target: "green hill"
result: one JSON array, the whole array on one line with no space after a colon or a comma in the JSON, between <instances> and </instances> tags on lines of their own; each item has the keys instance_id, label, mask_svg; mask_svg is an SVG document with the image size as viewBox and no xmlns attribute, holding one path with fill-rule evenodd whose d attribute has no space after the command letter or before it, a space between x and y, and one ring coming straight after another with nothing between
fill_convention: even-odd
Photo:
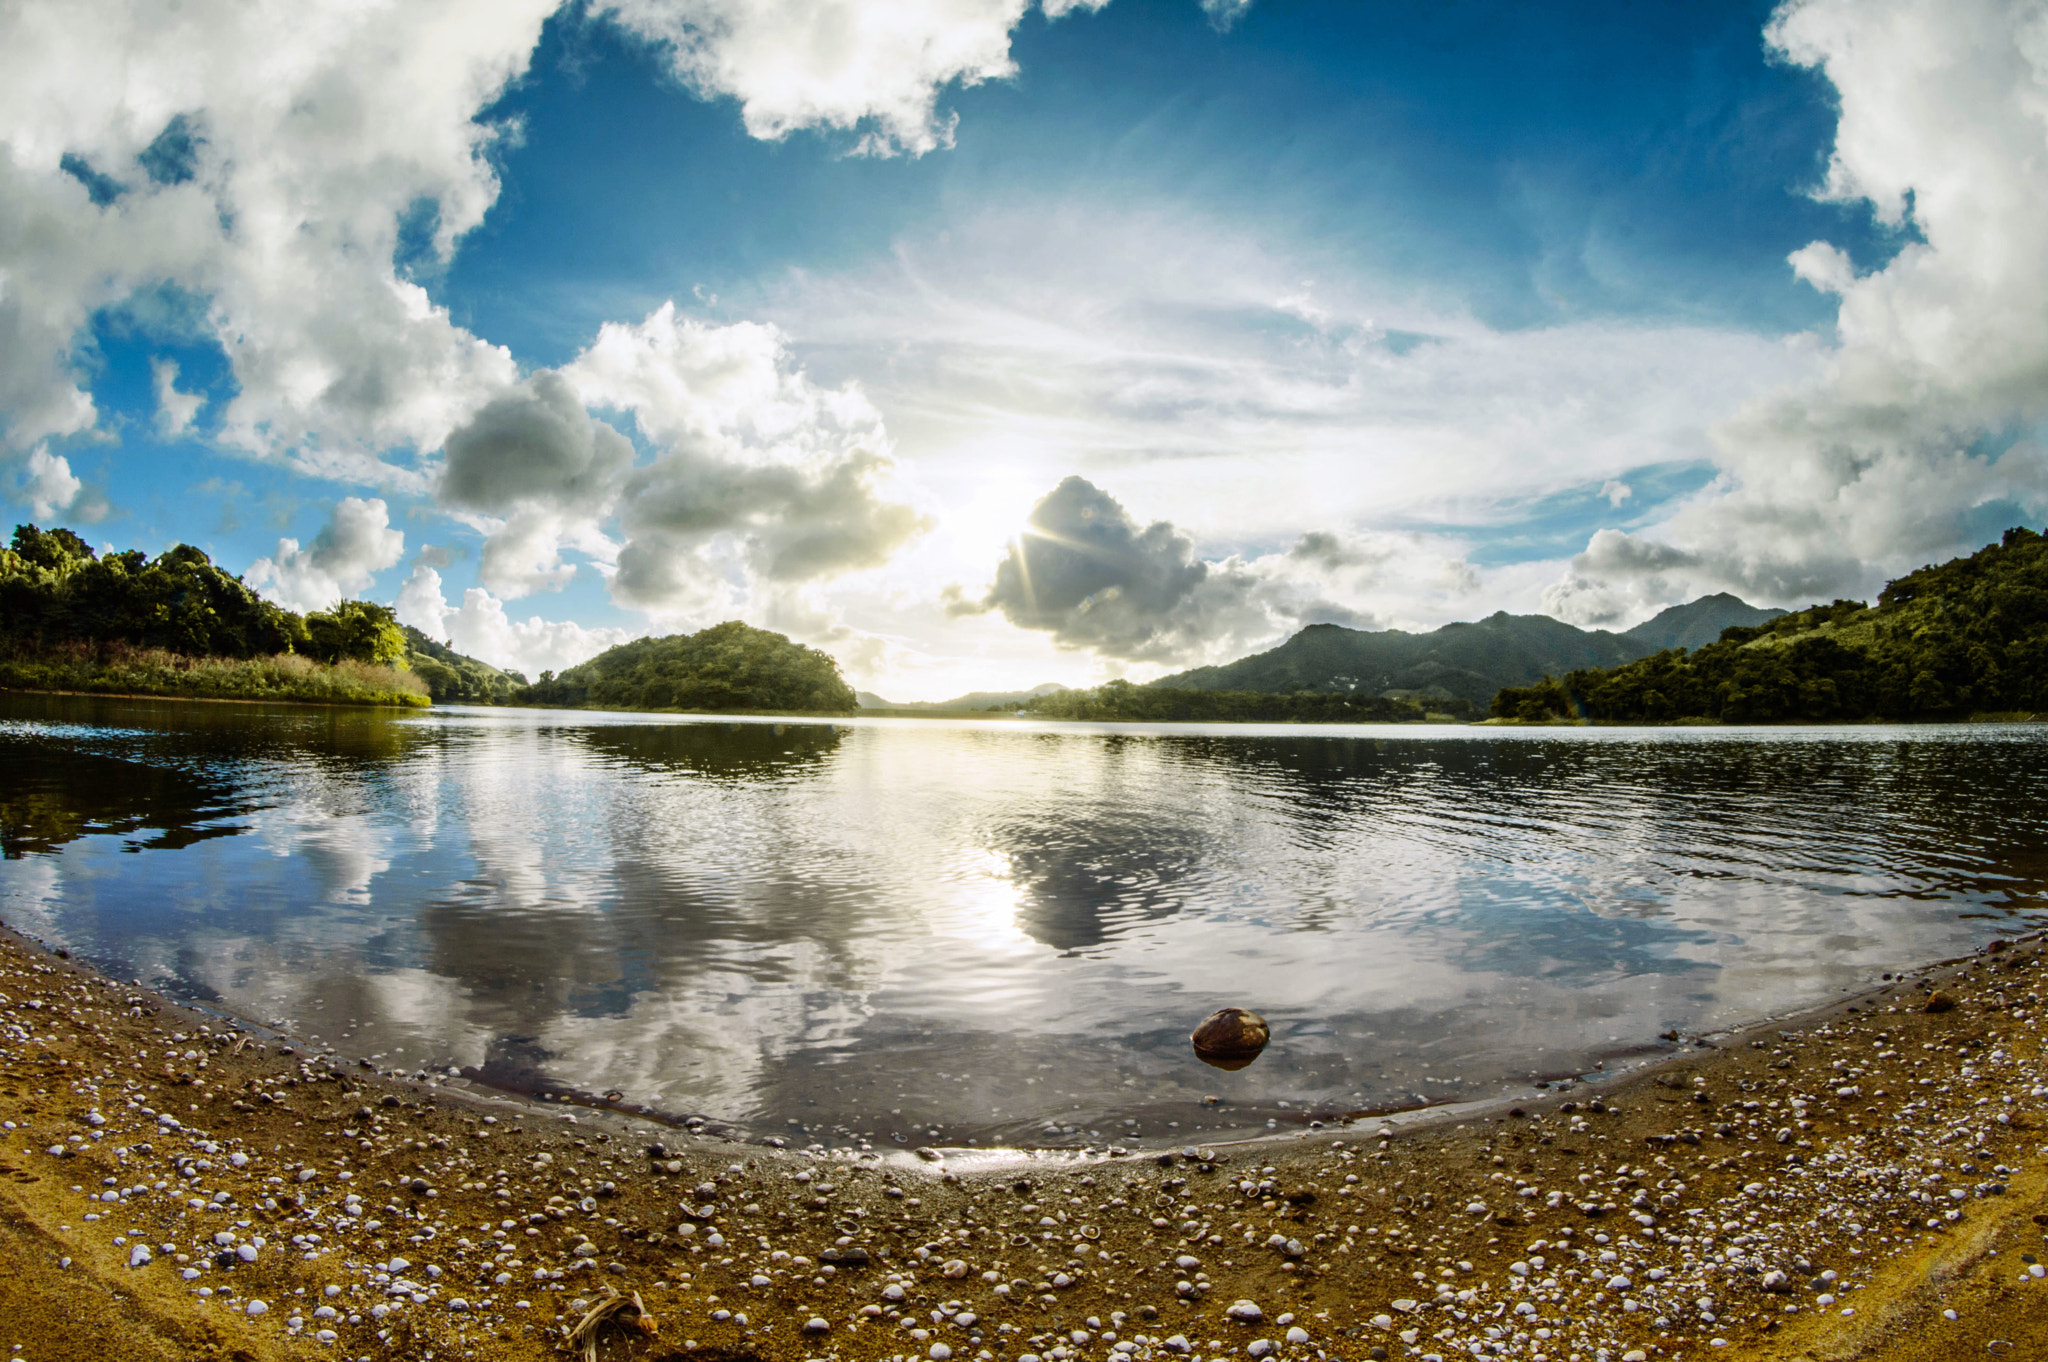
<instances>
[{"instance_id":1,"label":"green hill","mask_svg":"<svg viewBox=\"0 0 2048 1362\"><path fill-rule=\"evenodd\" d=\"M1718 641L1693 652L1673 648L1618 667L1580 669L1529 686L1504 688L1491 703L1493 717L1534 720L1574 717L1617 722L1703 721L1748 722L1937 719L2048 710L2048 542L2031 529L2017 528L1973 555L1913 572L1887 585L1876 606L1845 600L1778 617L1764 625L1725 629Z\"/></svg>"},{"instance_id":2,"label":"green hill","mask_svg":"<svg viewBox=\"0 0 2048 1362\"><path fill-rule=\"evenodd\" d=\"M405 640L405 661L410 670L426 684L435 703L510 704L515 694L530 683L521 673L502 671L474 658L460 654L409 625L401 626Z\"/></svg>"},{"instance_id":3,"label":"green hill","mask_svg":"<svg viewBox=\"0 0 2048 1362\"><path fill-rule=\"evenodd\" d=\"M841 675L837 662L824 652L796 644L783 635L729 621L693 634L633 640L559 674L544 673L539 681L514 693L514 703L626 709L804 712L850 712L856 708L855 693Z\"/></svg>"}]
</instances>

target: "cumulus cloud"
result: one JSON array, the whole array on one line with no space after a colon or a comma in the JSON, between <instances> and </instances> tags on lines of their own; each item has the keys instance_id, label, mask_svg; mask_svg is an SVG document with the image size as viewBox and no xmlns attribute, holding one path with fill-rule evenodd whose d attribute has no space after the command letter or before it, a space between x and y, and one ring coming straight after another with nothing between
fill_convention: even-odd
<instances>
[{"instance_id":1,"label":"cumulus cloud","mask_svg":"<svg viewBox=\"0 0 2048 1362\"><path fill-rule=\"evenodd\" d=\"M151 360L152 383L158 407L155 423L158 433L169 438L180 437L190 430L199 410L205 405L206 399L203 395L185 393L178 390L176 385L180 370L176 361L160 357Z\"/></svg>"},{"instance_id":2,"label":"cumulus cloud","mask_svg":"<svg viewBox=\"0 0 2048 1362\"><path fill-rule=\"evenodd\" d=\"M496 395L447 439L438 493L443 506L485 514L488 533L480 570L485 586L507 599L563 587L577 569L560 556L564 543L572 543L608 562L617 549L601 530L635 455L631 442L605 422L590 416L572 385L557 371L541 371L519 386Z\"/></svg>"},{"instance_id":3,"label":"cumulus cloud","mask_svg":"<svg viewBox=\"0 0 2048 1362\"><path fill-rule=\"evenodd\" d=\"M1647 560L1596 540L1557 589L1561 601L1641 602L1657 585L1684 592L1726 587L1780 605L1870 591L1888 574L1974 547L1991 531L1981 512L1999 506L2012 518L2048 515L2048 453L2029 431L2048 413L2048 242L2048 120L2048 9L1993 0L1793 0L1774 16L1766 37L1785 58L1823 73L1838 92L1840 117L1821 198L1870 205L1880 220L1912 235L1889 263L1859 274L1849 255L1831 242L1812 242L1789 257L1795 276L1839 300L1834 334L1815 375L1759 398L1714 432L1722 480L1654 531L1688 558L1682 567Z\"/></svg>"},{"instance_id":4,"label":"cumulus cloud","mask_svg":"<svg viewBox=\"0 0 2048 1362\"><path fill-rule=\"evenodd\" d=\"M1711 578L1711 566L1698 555L1622 531L1604 528L1593 535L1586 551L1574 557L1567 575L1544 590L1542 612L1585 628L1630 623L1668 602L1693 593L1693 584Z\"/></svg>"},{"instance_id":5,"label":"cumulus cloud","mask_svg":"<svg viewBox=\"0 0 2048 1362\"><path fill-rule=\"evenodd\" d=\"M955 617L996 611L1018 628L1048 633L1057 645L1131 663L1184 664L1232 656L1313 623L1332 623L1363 629L1387 627L1382 616L1353 602L1397 575L1433 577L1439 591L1469 587L1469 567L1415 536L1343 535L1326 531L1307 532L1284 551L1200 558L1193 537L1166 520L1141 525L1115 497L1083 478L1070 475L1034 507L1024 532L1009 545L986 595L972 601L956 590L949 606Z\"/></svg>"},{"instance_id":6,"label":"cumulus cloud","mask_svg":"<svg viewBox=\"0 0 2048 1362\"><path fill-rule=\"evenodd\" d=\"M601 508L615 491L618 480L635 456L631 443L607 424L588 415L575 389L560 373L542 370L518 388L499 394L447 438L439 496L449 506L505 514L528 502L560 509L591 511Z\"/></svg>"},{"instance_id":7,"label":"cumulus cloud","mask_svg":"<svg viewBox=\"0 0 2048 1362\"><path fill-rule=\"evenodd\" d=\"M432 448L464 412L515 377L509 354L464 331L391 265L402 222L426 204L436 225L430 248L444 256L482 217L499 189L487 155L503 131L475 117L524 66L553 0L459 0L427 7L366 7L339 0L287 4L200 0L173 7L116 0L73 0L0 9L0 274L0 407L16 447L93 426L97 417L72 358L92 311L169 283L204 301L200 326L226 350L239 390L222 415L222 440L257 455L290 457L307 469L373 482L406 483L408 471L378 457L393 446Z\"/></svg>"},{"instance_id":8,"label":"cumulus cloud","mask_svg":"<svg viewBox=\"0 0 2048 1362\"><path fill-rule=\"evenodd\" d=\"M449 437L437 491L444 506L479 515L487 536L480 569L486 587L504 599L561 586L577 569L561 553L572 546L596 557L618 602L669 616L729 611L758 586L771 591L877 566L929 525L902 485L880 415L855 386L819 386L791 361L785 336L774 327L749 323L716 326L680 316L671 302L634 324L608 322L575 361L496 395ZM586 406L627 413L655 453L639 464L631 442ZM624 538L616 543L601 529L615 517Z\"/></svg>"},{"instance_id":9,"label":"cumulus cloud","mask_svg":"<svg viewBox=\"0 0 2048 1362\"><path fill-rule=\"evenodd\" d=\"M65 513L79 500L83 487L82 481L74 475L65 456L51 454L46 448L38 447L29 454L18 497L28 504L35 519L46 520Z\"/></svg>"},{"instance_id":10,"label":"cumulus cloud","mask_svg":"<svg viewBox=\"0 0 2048 1362\"><path fill-rule=\"evenodd\" d=\"M403 453L435 450L445 435L519 378L511 354L460 327L393 260L424 224L426 254L445 262L499 195L492 155L515 130L482 115L526 67L545 21L563 0L455 0L424 6L361 5L351 0L190 0L174 7L128 0L29 0L0 8L0 354L0 440L17 452L94 427L98 419L77 352L93 313L165 287L199 301L187 328L222 345L236 381L216 436L223 444L342 480L423 491L424 475ZM948 142L953 121L937 112L942 90L1010 75L1009 36L1032 0L603 0L594 11L664 49L676 74L699 95L737 98L752 133L776 138L802 126L860 129L863 150L925 152ZM185 430L197 408L159 375L159 414L167 434ZM1105 0L1040 0L1049 18Z\"/></svg>"},{"instance_id":11,"label":"cumulus cloud","mask_svg":"<svg viewBox=\"0 0 2048 1362\"><path fill-rule=\"evenodd\" d=\"M717 327L679 316L670 302L635 325L610 323L562 374L592 406L629 411L642 435L660 451L621 479L618 512L625 539L612 582L613 595L624 604L669 613L703 609L722 596L736 573L777 587L820 580L879 565L928 526L929 519L902 488L881 416L855 386L819 386L791 362L785 337L776 328L746 323Z\"/></svg>"},{"instance_id":12,"label":"cumulus cloud","mask_svg":"<svg viewBox=\"0 0 2048 1362\"><path fill-rule=\"evenodd\" d=\"M940 93L949 86L967 87L1016 73L1009 51L1011 32L1031 7L1031 0L601 0L597 11L662 49L676 78L702 97L731 96L739 101L745 126L753 136L775 140L805 127L859 131L858 152L923 154L952 144L956 116L938 112ZM1049 18L1101 7L1108 0L1041 0L1040 7ZM1213 15L1220 0L1204 0Z\"/></svg>"},{"instance_id":13,"label":"cumulus cloud","mask_svg":"<svg viewBox=\"0 0 2048 1362\"><path fill-rule=\"evenodd\" d=\"M285 608L301 612L329 608L341 599L357 597L368 588L376 573L396 564L403 555L404 533L389 526L387 505L382 499L349 497L336 504L328 523L304 549L296 539L280 538L275 554L252 563L244 578L262 595Z\"/></svg>"},{"instance_id":14,"label":"cumulus cloud","mask_svg":"<svg viewBox=\"0 0 2048 1362\"><path fill-rule=\"evenodd\" d=\"M609 648L642 635L643 631L611 627L586 627L571 621L548 621L537 615L522 621L511 619L503 602L482 588L468 588L460 607L451 607L444 596L442 579L432 566L417 565L399 593L396 610L399 620L466 655L534 680L544 671L559 671L584 661Z\"/></svg>"},{"instance_id":15,"label":"cumulus cloud","mask_svg":"<svg viewBox=\"0 0 2048 1362\"><path fill-rule=\"evenodd\" d=\"M982 605L1000 611L1017 627L1050 632L1063 647L1091 648L1121 657L1144 659L1174 656L1185 650L1199 609L1193 597L1209 578L1209 567L1196 556L1192 539L1163 520L1141 527L1115 499L1081 477L1071 475L1034 507L1025 533L1013 542Z\"/></svg>"}]
</instances>

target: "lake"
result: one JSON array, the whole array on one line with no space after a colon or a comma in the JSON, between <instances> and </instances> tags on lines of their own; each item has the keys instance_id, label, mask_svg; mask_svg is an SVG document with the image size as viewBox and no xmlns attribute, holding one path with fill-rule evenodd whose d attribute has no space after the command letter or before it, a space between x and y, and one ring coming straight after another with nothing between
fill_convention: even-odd
<instances>
[{"instance_id":1,"label":"lake","mask_svg":"<svg viewBox=\"0 0 2048 1362\"><path fill-rule=\"evenodd\" d=\"M462 708L416 713L0 695L0 918L108 971L378 1064L562 1097L615 1093L621 1105L800 1143L1138 1145L1270 1130L1354 1112L1473 1100L1670 1051L1666 1040L1784 1014L2037 924L2044 867L2048 734L2032 727L1633 730L1084 725L926 720L766 721ZM1205 1014L1234 1004L1265 1015L1273 1040L1258 1062L1232 1073L1196 1061L1187 1034Z\"/></svg>"}]
</instances>

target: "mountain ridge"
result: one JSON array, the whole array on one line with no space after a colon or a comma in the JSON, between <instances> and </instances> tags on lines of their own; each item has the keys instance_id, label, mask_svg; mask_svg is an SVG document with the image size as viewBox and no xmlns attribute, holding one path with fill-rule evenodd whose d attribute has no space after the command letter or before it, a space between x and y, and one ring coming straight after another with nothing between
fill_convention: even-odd
<instances>
[{"instance_id":1,"label":"mountain ridge","mask_svg":"<svg viewBox=\"0 0 2048 1362\"><path fill-rule=\"evenodd\" d=\"M1716 640L1722 628L1759 623L1785 614L1751 606L1726 592L1670 608L1626 633L1582 629L1545 615L1513 615L1501 610L1480 620L1454 623L1421 634L1401 630L1363 631L1332 624L1309 625L1273 649L1229 663L1187 670L1148 683L1155 688L1283 693L1319 691L1373 694L1437 691L1485 707L1501 689L1531 685L1548 675L1624 665L1674 645L1659 642L1667 636L1697 637L1710 628Z\"/></svg>"},{"instance_id":2,"label":"mountain ridge","mask_svg":"<svg viewBox=\"0 0 2048 1362\"><path fill-rule=\"evenodd\" d=\"M1668 607L1651 618L1621 633L1622 637L1638 640L1656 651L1677 648L1696 650L1719 641L1722 631L1729 627L1759 627L1787 614L1783 609L1751 606L1731 593L1720 592Z\"/></svg>"},{"instance_id":3,"label":"mountain ridge","mask_svg":"<svg viewBox=\"0 0 2048 1362\"><path fill-rule=\"evenodd\" d=\"M1047 682L1025 690L1003 691L974 691L949 700L900 702L888 700L873 692L863 690L856 693L860 709L937 711L969 711L1018 704L1069 689L1062 684Z\"/></svg>"}]
</instances>

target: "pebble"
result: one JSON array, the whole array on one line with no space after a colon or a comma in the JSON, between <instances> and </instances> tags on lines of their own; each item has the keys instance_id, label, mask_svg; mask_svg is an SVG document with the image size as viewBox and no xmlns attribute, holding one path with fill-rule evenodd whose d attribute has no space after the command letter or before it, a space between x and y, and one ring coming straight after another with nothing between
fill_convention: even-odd
<instances>
[{"instance_id":1,"label":"pebble","mask_svg":"<svg viewBox=\"0 0 2048 1362\"><path fill-rule=\"evenodd\" d=\"M494 1291L528 1279L585 1309L615 1269L644 1291L654 1270L691 1280L654 1307L706 1326L753 1327L711 1297L736 1285L774 1294L752 1305L822 1334L837 1316L824 1292L845 1298L852 1327L934 1362L995 1353L1050 1362L1199 1355L1210 1326L1157 1339L1134 1320L1216 1318L1212 1302L1237 1283L1278 1292L1276 1334L1213 1349L1267 1358L1338 1328L1295 1319L1297 1282L1323 1276L1339 1292L1350 1263L1383 1252L1398 1266L1385 1283L1417 1291L1369 1318L1379 1342L1358 1344L1360 1354L1647 1357L1637 1339L1674 1336L1739 1338L1763 1288L1836 1312L1903 1217L1952 1219L2015 1179L2026 1146L1976 1152L2034 1108L1973 1106L1978 1094L2029 1093L2028 1063L1992 1045L1971 1049L1965 1080L1930 1069L1937 1088L1893 1100L1888 1114L1921 1127L1920 1150L1943 1150L1939 1169L1921 1155L1881 1157L1845 1129L1835 1105L1853 1088L1860 1116L1903 1081L1833 1059L1872 1062L1824 1026L1769 1041L1800 1057L1801 1071L1738 1092L1717 1076L1710 1101L1678 1109L1705 1142L1604 1143L1616 1113L1591 1103L1478 1128L1493 1152L1466 1186L1446 1153L1450 1183L1407 1181L1406 1152L1336 1140L1279 1156L1205 1149L1032 1172L1019 1188L938 1167L887 1174L848 1151L747 1151L655 1160L550 1133L548 1151L490 1119L452 1149L406 1151L395 1166L241 1148L196 1111L185 1121L93 1092L104 1124L39 1128L16 1149L48 1147L99 1206L157 1207L204 1230L165 1228L163 1254L206 1247L163 1284L256 1315L261 1302L235 1305L238 1266L329 1273L385 1299L352 1311L341 1286L327 1281L310 1321L332 1329L418 1327L420 1304L498 1328L509 1307ZM674 1188L664 1164L696 1178L688 1211L704 1222L674 1225L675 1194L651 1224L633 1219L634 1185ZM767 1177L802 1190L797 1231L754 1220L768 1195L745 1184ZM151 1149L118 1165L119 1185L103 1190L86 1129ZM342 1109L346 1141L420 1133ZM299 1104L333 1101L313 1065L289 1064ZM249 1211L268 1197L270 1230L293 1251L270 1255ZM1541 1152L1542 1171L1523 1166L1539 1128L1578 1162ZM412 1259L366 1251L373 1237L407 1232ZM901 1241L878 1235L859 1210L916 1225ZM1246 1326L1268 1318L1252 1300L1236 1300L1222 1314ZM625 1243L631 1225L668 1240L657 1255ZM1473 1223L1492 1204L1527 1225ZM1533 1138L1522 1155L1498 1143L1516 1131ZM287 1329L305 1328L306 1316L284 1309ZM1497 1235L1499 1259L1477 1251Z\"/></svg>"}]
</instances>

